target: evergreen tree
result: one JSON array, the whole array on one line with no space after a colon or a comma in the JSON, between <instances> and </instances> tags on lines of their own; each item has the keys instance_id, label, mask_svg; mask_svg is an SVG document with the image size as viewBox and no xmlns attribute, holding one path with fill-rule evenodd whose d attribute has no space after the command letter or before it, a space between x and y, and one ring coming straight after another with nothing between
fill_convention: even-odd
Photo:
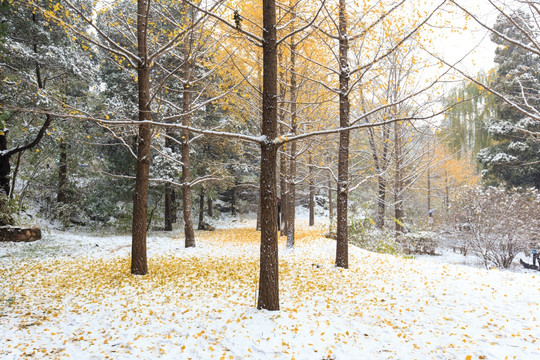
<instances>
[{"instance_id":1,"label":"evergreen tree","mask_svg":"<svg viewBox=\"0 0 540 360\"><path fill-rule=\"evenodd\" d=\"M504 99L498 97L495 101L496 118L491 120L488 128L489 134L497 141L493 146L482 149L478 155L478 159L485 167L483 174L484 179L489 183L495 184L502 182L509 186L533 186L540 189L540 142L537 137L540 126L539 122L519 112L518 107L525 109L539 109L540 101L539 95L540 89L540 62L537 56L520 45L530 46L532 41L516 28L516 24L521 28L531 26L528 16L521 12L515 12L510 18L500 15L494 26L495 30L518 43L511 43L493 34L491 40L500 46L496 49L495 62L498 66L496 78L493 83L493 88L504 95Z\"/></svg>"}]
</instances>

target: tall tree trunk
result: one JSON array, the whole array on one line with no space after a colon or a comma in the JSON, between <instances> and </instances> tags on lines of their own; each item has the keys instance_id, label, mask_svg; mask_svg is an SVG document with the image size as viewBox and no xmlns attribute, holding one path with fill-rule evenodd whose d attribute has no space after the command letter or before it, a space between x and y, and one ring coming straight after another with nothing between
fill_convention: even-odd
<instances>
[{"instance_id":1,"label":"tall tree trunk","mask_svg":"<svg viewBox=\"0 0 540 360\"><path fill-rule=\"evenodd\" d=\"M332 224L334 215L334 207L332 191L332 177L331 175L328 179L328 191L329 211L329 216L330 224Z\"/></svg>"},{"instance_id":2,"label":"tall tree trunk","mask_svg":"<svg viewBox=\"0 0 540 360\"><path fill-rule=\"evenodd\" d=\"M287 237L286 248L293 248L295 244L295 223L296 201L296 162L297 144L294 140L290 145L290 157L288 189L287 200L288 200L287 213L288 218L287 225ZM296 47L295 38L293 34L290 41L290 99L291 121L290 126L292 137L297 133L297 90L296 67ZM296 16L295 7L292 1L289 2L291 9L291 32L295 32L295 20Z\"/></svg>"},{"instance_id":3,"label":"tall tree trunk","mask_svg":"<svg viewBox=\"0 0 540 360\"><path fill-rule=\"evenodd\" d=\"M149 176L150 161L151 125L144 121L151 121L150 92L150 65L148 61L147 35L148 17L148 0L139 0L137 11L137 31L138 53L139 60L137 65L138 81L138 93L139 121L143 122L139 125L136 170L135 188L133 208L132 233L132 250L131 273L135 275L144 275L148 273L147 262L146 237Z\"/></svg>"},{"instance_id":4,"label":"tall tree trunk","mask_svg":"<svg viewBox=\"0 0 540 360\"><path fill-rule=\"evenodd\" d=\"M185 248L196 247L193 221L192 208L191 177L190 152L190 131L186 129L182 129L181 141L182 163L182 197L184 225L185 243ZM187 38L185 43L184 52L185 57L183 67L184 84L183 95L183 108L182 125L187 126L191 126L191 117L190 113L191 109L191 79L192 65L190 59L190 50L192 43L192 38Z\"/></svg>"},{"instance_id":5,"label":"tall tree trunk","mask_svg":"<svg viewBox=\"0 0 540 360\"><path fill-rule=\"evenodd\" d=\"M395 226L396 236L404 232L403 219L403 193L402 170L402 143L401 128L399 122L394 122L394 142L395 150L394 148L395 158L395 182L394 207Z\"/></svg>"},{"instance_id":6,"label":"tall tree trunk","mask_svg":"<svg viewBox=\"0 0 540 360\"><path fill-rule=\"evenodd\" d=\"M67 201L66 195L65 188L67 181L67 145L64 139L61 139L59 145L59 166L58 179L57 202L60 204L65 204Z\"/></svg>"},{"instance_id":7,"label":"tall tree trunk","mask_svg":"<svg viewBox=\"0 0 540 360\"><path fill-rule=\"evenodd\" d=\"M172 231L173 218L172 203L172 188L170 184L166 182L164 192L165 192L164 217L164 230L167 231Z\"/></svg>"},{"instance_id":8,"label":"tall tree trunk","mask_svg":"<svg viewBox=\"0 0 540 360\"><path fill-rule=\"evenodd\" d=\"M288 200L287 177L287 163L285 149L283 147L280 153L280 186L281 208L281 221L280 228L281 236L287 234ZM280 131L283 133L283 130Z\"/></svg>"},{"instance_id":9,"label":"tall tree trunk","mask_svg":"<svg viewBox=\"0 0 540 360\"><path fill-rule=\"evenodd\" d=\"M165 199L164 204L164 231L172 231L173 224L174 220L173 209L173 192L174 190L171 184L167 183L165 184L164 195ZM165 147L170 149L174 152L175 145L171 139L174 135L172 129L166 127Z\"/></svg>"},{"instance_id":10,"label":"tall tree trunk","mask_svg":"<svg viewBox=\"0 0 540 360\"><path fill-rule=\"evenodd\" d=\"M287 225L288 217L287 213L288 205L287 170L286 146L284 144L279 151L279 183L281 206L281 214L280 223L278 227L280 231L280 235L283 236L287 234ZM279 82L278 80L279 88L279 100L282 105L278 113L278 116L280 120L279 130L279 134L283 135L287 132L284 125L285 121L285 106L284 106L286 94L286 72L283 71L278 72ZM282 56L283 54L282 47L278 47L278 68L283 63ZM281 10L280 15L281 17Z\"/></svg>"},{"instance_id":11,"label":"tall tree trunk","mask_svg":"<svg viewBox=\"0 0 540 360\"><path fill-rule=\"evenodd\" d=\"M191 180L190 167L190 133L188 129L183 129L181 143L182 151L182 177L183 189L182 193L183 215L184 222L185 248L196 247L195 240L192 212ZM183 112L182 123L185 127L190 125L190 87L187 82L189 78L189 65L186 59L186 64L188 64L185 68L186 83L183 95Z\"/></svg>"},{"instance_id":12,"label":"tall tree trunk","mask_svg":"<svg viewBox=\"0 0 540 360\"><path fill-rule=\"evenodd\" d=\"M11 171L10 160L10 156L4 155L0 157L0 190L1 188L7 197L10 193L10 178L9 178ZM7 136L8 130L3 130L0 134L0 151L4 151L7 150Z\"/></svg>"},{"instance_id":13,"label":"tall tree trunk","mask_svg":"<svg viewBox=\"0 0 540 360\"><path fill-rule=\"evenodd\" d=\"M173 224L177 222L178 203L177 200L177 193L175 189L173 187L171 190L171 210L172 214L171 215L171 219Z\"/></svg>"},{"instance_id":14,"label":"tall tree trunk","mask_svg":"<svg viewBox=\"0 0 540 360\"><path fill-rule=\"evenodd\" d=\"M198 224L198 228L199 230L203 230L204 226L204 209L205 201L204 203L205 195L205 189L206 188L202 187L201 188L199 196L199 211Z\"/></svg>"},{"instance_id":15,"label":"tall tree trunk","mask_svg":"<svg viewBox=\"0 0 540 360\"><path fill-rule=\"evenodd\" d=\"M385 222L386 202L386 178L382 175L378 175L378 185L377 208L377 213L376 226L380 229L384 229Z\"/></svg>"},{"instance_id":16,"label":"tall tree trunk","mask_svg":"<svg viewBox=\"0 0 540 360\"><path fill-rule=\"evenodd\" d=\"M431 153L431 136L428 140L428 142L427 147L428 145L427 153L428 157L427 178L427 211L429 215L432 207L432 199L431 178L431 160L432 162Z\"/></svg>"},{"instance_id":17,"label":"tall tree trunk","mask_svg":"<svg viewBox=\"0 0 540 360\"><path fill-rule=\"evenodd\" d=\"M211 197L209 196L207 196L207 214L210 218L213 217L213 201Z\"/></svg>"},{"instance_id":18,"label":"tall tree trunk","mask_svg":"<svg viewBox=\"0 0 540 360\"><path fill-rule=\"evenodd\" d=\"M274 311L279 310L279 283L278 250L276 185L277 147L274 143L277 133L277 50L276 11L275 0L263 0L263 102L262 135L266 139L261 143L260 186L261 208L261 238L259 287L257 308Z\"/></svg>"},{"instance_id":19,"label":"tall tree trunk","mask_svg":"<svg viewBox=\"0 0 540 360\"><path fill-rule=\"evenodd\" d=\"M348 179L349 165L348 161L349 155L349 131L341 131L339 141L338 164L337 214L337 234L336 257L336 267L348 268ZM339 86L340 90L339 94L340 108L340 127L345 128L349 126L349 113L350 109L349 96L349 79L348 46L347 20L346 11L346 0L339 0L339 57L340 65Z\"/></svg>"},{"instance_id":20,"label":"tall tree trunk","mask_svg":"<svg viewBox=\"0 0 540 360\"><path fill-rule=\"evenodd\" d=\"M315 197L314 179L312 161L312 157L310 153L309 158L309 226L314 226L315 220L315 202L314 195Z\"/></svg>"}]
</instances>

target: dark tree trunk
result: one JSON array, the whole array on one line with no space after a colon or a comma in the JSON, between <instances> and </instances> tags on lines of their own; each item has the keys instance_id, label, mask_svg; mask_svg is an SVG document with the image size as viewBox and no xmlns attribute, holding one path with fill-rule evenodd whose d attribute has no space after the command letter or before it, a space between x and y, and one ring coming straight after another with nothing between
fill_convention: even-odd
<instances>
[{"instance_id":1,"label":"dark tree trunk","mask_svg":"<svg viewBox=\"0 0 540 360\"><path fill-rule=\"evenodd\" d=\"M182 163L182 178L183 188L182 197L185 240L185 248L196 247L193 222L192 209L191 179L190 158L190 131L186 129L183 129L181 139ZM189 46L187 42L185 46L184 79L183 106L182 126L190 126L191 118L190 112L191 108L191 88L190 84L191 72L191 64L188 59L189 55Z\"/></svg>"},{"instance_id":2,"label":"dark tree trunk","mask_svg":"<svg viewBox=\"0 0 540 360\"><path fill-rule=\"evenodd\" d=\"M61 204L65 204L67 202L66 191L65 187L67 182L67 145L63 138L62 140L61 138L59 146L59 164L58 181L57 202Z\"/></svg>"},{"instance_id":3,"label":"dark tree trunk","mask_svg":"<svg viewBox=\"0 0 540 360\"><path fill-rule=\"evenodd\" d=\"M205 201L204 203L205 195L205 190L202 186L200 191L199 198L199 209L198 226L198 230L203 230L204 228L204 209Z\"/></svg>"},{"instance_id":4,"label":"dark tree trunk","mask_svg":"<svg viewBox=\"0 0 540 360\"><path fill-rule=\"evenodd\" d=\"M309 161L309 214L309 226L314 226L315 222L315 198L314 200L315 193L314 182L313 173L313 169L312 165L311 167L312 159L310 154Z\"/></svg>"},{"instance_id":5,"label":"dark tree trunk","mask_svg":"<svg viewBox=\"0 0 540 360\"><path fill-rule=\"evenodd\" d=\"M279 185L281 205L281 212L280 223L278 226L281 236L287 235L287 216L288 200L287 193L288 195L287 180L287 168L286 147L282 146L279 152ZM286 133L284 125L285 121L285 106L284 106L286 94L286 71L282 71L278 73L279 81L278 80L279 88L279 97L281 105L278 115L280 120L279 131L280 135L284 135ZM284 52L281 51L282 47L278 47L278 68L283 63L282 56Z\"/></svg>"},{"instance_id":6,"label":"dark tree trunk","mask_svg":"<svg viewBox=\"0 0 540 360\"><path fill-rule=\"evenodd\" d=\"M286 180L287 172L287 163L286 158L285 149L282 149L280 156L280 186L281 208L281 221L280 228L281 236L287 234L287 228L288 206L288 199L287 178Z\"/></svg>"},{"instance_id":7,"label":"dark tree trunk","mask_svg":"<svg viewBox=\"0 0 540 360\"><path fill-rule=\"evenodd\" d=\"M287 207L287 237L286 248L293 248L295 244L295 221L296 199L296 160L297 144L294 140L290 145L290 156L289 175L287 199L288 204ZM297 131L297 86L296 71L295 67L296 63L296 44L293 36L291 36L290 51L290 65L291 69L290 84L291 128L291 133L293 137ZM294 4L291 10L292 26L291 31L294 31L294 21L295 15Z\"/></svg>"},{"instance_id":8,"label":"dark tree trunk","mask_svg":"<svg viewBox=\"0 0 540 360\"><path fill-rule=\"evenodd\" d=\"M348 179L349 165L348 161L349 155L349 130L340 132L338 159L338 178L337 201L337 234L336 257L336 267L348 268ZM339 0L339 53L340 69L339 84L340 90L339 94L340 108L340 127L345 128L349 126L349 83L348 42L346 12L346 0Z\"/></svg>"},{"instance_id":9,"label":"dark tree trunk","mask_svg":"<svg viewBox=\"0 0 540 360\"><path fill-rule=\"evenodd\" d=\"M174 189L170 183L165 183L164 194L165 199L164 204L164 231L172 231L175 220L174 218L175 216L173 209L173 195ZM171 140L174 136L174 132L169 127L164 131L166 131L165 143L165 147L171 149L175 153L175 148L173 140Z\"/></svg>"},{"instance_id":10,"label":"dark tree trunk","mask_svg":"<svg viewBox=\"0 0 540 360\"><path fill-rule=\"evenodd\" d=\"M211 197L209 196L207 196L207 214L209 217L213 217L213 202Z\"/></svg>"},{"instance_id":11,"label":"dark tree trunk","mask_svg":"<svg viewBox=\"0 0 540 360\"><path fill-rule=\"evenodd\" d=\"M232 217L237 215L236 208L236 187L233 187L231 191L231 198L230 209Z\"/></svg>"},{"instance_id":12,"label":"dark tree trunk","mask_svg":"<svg viewBox=\"0 0 540 360\"><path fill-rule=\"evenodd\" d=\"M378 186L377 209L377 213L376 226L380 229L384 229L385 222L386 200L386 180L384 176L378 176Z\"/></svg>"},{"instance_id":13,"label":"dark tree trunk","mask_svg":"<svg viewBox=\"0 0 540 360\"><path fill-rule=\"evenodd\" d=\"M403 220L403 193L402 170L402 147L401 128L399 122L395 122L394 125L395 167L395 182L394 186L395 188L394 203L395 203L394 207L395 227L396 235L398 235L404 231Z\"/></svg>"},{"instance_id":14,"label":"dark tree trunk","mask_svg":"<svg viewBox=\"0 0 540 360\"><path fill-rule=\"evenodd\" d=\"M144 275L148 273L147 261L146 238L147 233L146 229L147 223L148 196L150 158L151 128L148 123L143 123L139 125L138 140L135 187L133 210L132 231L132 252L131 273L135 275ZM138 0L137 30L138 52L139 60L137 68L138 78L138 91L139 121L147 121L151 120L150 94L150 65L148 61L147 35L148 17L148 0Z\"/></svg>"},{"instance_id":15,"label":"dark tree trunk","mask_svg":"<svg viewBox=\"0 0 540 360\"><path fill-rule=\"evenodd\" d=\"M167 231L172 231L173 223L172 199L172 188L170 184L166 183L165 186L164 193L165 191L164 218L164 230Z\"/></svg>"},{"instance_id":16,"label":"dark tree trunk","mask_svg":"<svg viewBox=\"0 0 540 360\"><path fill-rule=\"evenodd\" d=\"M173 224L177 222L178 205L177 198L177 193L175 189L173 189L175 188L171 189L171 212L172 210L171 219Z\"/></svg>"},{"instance_id":17,"label":"dark tree trunk","mask_svg":"<svg viewBox=\"0 0 540 360\"><path fill-rule=\"evenodd\" d=\"M10 160L10 156L5 155L0 157L0 187L7 197L10 193L10 175L11 171ZM0 135L0 151L3 151L7 150L7 131L3 131Z\"/></svg>"},{"instance_id":18,"label":"dark tree trunk","mask_svg":"<svg viewBox=\"0 0 540 360\"><path fill-rule=\"evenodd\" d=\"M257 308L273 311L279 310L279 280L278 257L277 210L276 172L277 162L277 148L274 142L277 135L277 48L276 13L275 0L263 0L263 104L262 131L265 141L261 143L260 186L261 210L261 235L259 287Z\"/></svg>"}]
</instances>

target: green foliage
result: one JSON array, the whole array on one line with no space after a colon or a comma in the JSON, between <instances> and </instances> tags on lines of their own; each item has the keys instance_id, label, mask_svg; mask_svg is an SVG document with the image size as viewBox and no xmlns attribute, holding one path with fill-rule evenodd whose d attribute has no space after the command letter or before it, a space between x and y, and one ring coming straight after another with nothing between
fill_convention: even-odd
<instances>
[{"instance_id":1,"label":"green foliage","mask_svg":"<svg viewBox=\"0 0 540 360\"><path fill-rule=\"evenodd\" d=\"M457 154L458 158L465 156L469 156L476 161L476 156L480 150L492 144L493 140L491 139L487 130L489 122L495 112L494 103L495 96L474 83L470 81L452 90L445 100L445 106L450 106L451 108L445 112L445 117L442 130L439 135L441 139L448 144L453 153ZM476 79L481 83L488 84L493 81L495 74L490 72L489 74L479 73Z\"/></svg>"},{"instance_id":2,"label":"green foliage","mask_svg":"<svg viewBox=\"0 0 540 360\"><path fill-rule=\"evenodd\" d=\"M522 111L515 107L520 107L536 114L540 106L540 100L538 96L540 89L540 62L537 56L523 46L531 46L530 39L517 28L516 24L522 28L530 28L530 19L523 13L518 11L509 18L499 15L494 28L499 32L513 39L522 46L508 42L500 37L493 35L492 40L500 46L496 49L495 61L498 65L496 76L493 83L493 88L503 95L505 99L495 98L496 115L490 122L488 130L491 137L497 142L479 152L478 158L485 168L483 176L487 184L496 185L503 183L509 188L516 186L540 188L540 143L534 134L540 132L540 125L538 121L524 115Z\"/></svg>"},{"instance_id":3,"label":"green foliage","mask_svg":"<svg viewBox=\"0 0 540 360\"><path fill-rule=\"evenodd\" d=\"M14 214L17 212L16 202L11 200L2 192L0 192L0 226L10 225L14 225L16 223Z\"/></svg>"},{"instance_id":4,"label":"green foliage","mask_svg":"<svg viewBox=\"0 0 540 360\"><path fill-rule=\"evenodd\" d=\"M387 233L376 228L374 220L371 217L367 216L362 218L354 218L350 220L349 235L351 243L369 251L373 251L378 253L393 254L398 253L398 247L394 239Z\"/></svg>"}]
</instances>

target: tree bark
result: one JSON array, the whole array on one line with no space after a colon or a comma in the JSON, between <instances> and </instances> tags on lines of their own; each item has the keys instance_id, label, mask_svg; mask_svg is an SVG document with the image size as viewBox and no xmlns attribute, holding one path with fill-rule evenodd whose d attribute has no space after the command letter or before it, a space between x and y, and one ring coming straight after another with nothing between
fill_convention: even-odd
<instances>
[{"instance_id":1,"label":"tree bark","mask_svg":"<svg viewBox=\"0 0 540 360\"><path fill-rule=\"evenodd\" d=\"M314 179L313 174L312 159L310 154L309 159L309 226L314 226L315 220L315 202L314 195L315 197Z\"/></svg>"},{"instance_id":2,"label":"tree bark","mask_svg":"<svg viewBox=\"0 0 540 360\"><path fill-rule=\"evenodd\" d=\"M231 201L230 208L231 214L233 217L237 215L236 206L236 186L231 189Z\"/></svg>"},{"instance_id":3,"label":"tree bark","mask_svg":"<svg viewBox=\"0 0 540 360\"><path fill-rule=\"evenodd\" d=\"M209 217L213 217L213 202L211 197L209 196L207 196L207 214Z\"/></svg>"},{"instance_id":4,"label":"tree bark","mask_svg":"<svg viewBox=\"0 0 540 360\"><path fill-rule=\"evenodd\" d=\"M196 247L193 221L192 208L191 179L190 150L190 131L186 129L182 129L181 142L182 164L182 198L185 241L185 248ZM184 52L185 57L183 67L184 84L183 95L183 108L182 125L186 126L190 126L191 122L191 86L190 81L191 77L192 65L189 59L190 53L191 39L187 38L185 43Z\"/></svg>"},{"instance_id":5,"label":"tree bark","mask_svg":"<svg viewBox=\"0 0 540 360\"><path fill-rule=\"evenodd\" d=\"M146 238L149 176L150 160L151 129L150 124L144 122L151 120L150 93L150 72L151 68L148 62L147 32L148 20L148 0L139 0L137 10L137 31L138 53L139 60L137 65L138 81L138 95L139 119L142 123L139 125L138 134L138 142L136 168L135 188L133 209L132 232L132 250L131 273L135 275L144 275L148 273L147 261Z\"/></svg>"},{"instance_id":6,"label":"tree bark","mask_svg":"<svg viewBox=\"0 0 540 360\"><path fill-rule=\"evenodd\" d=\"M285 149L283 148L280 154L280 187L281 209L281 221L280 228L281 236L287 234L287 227L288 205L288 200L287 177L286 179L287 173L287 163L286 158ZM283 130L280 131L283 133Z\"/></svg>"},{"instance_id":7,"label":"tree bark","mask_svg":"<svg viewBox=\"0 0 540 360\"><path fill-rule=\"evenodd\" d=\"M402 171L402 147L401 128L399 122L395 122L394 125L395 165L395 181L394 208L395 226L396 236L404 232L403 219L403 194Z\"/></svg>"},{"instance_id":8,"label":"tree bark","mask_svg":"<svg viewBox=\"0 0 540 360\"><path fill-rule=\"evenodd\" d=\"M348 161L349 155L349 131L341 131L339 139L338 166L337 216L336 267L348 268L348 179L349 165ZM348 60L348 42L346 10L346 0L339 0L339 57L340 65L339 86L340 90L339 94L340 108L340 127L345 128L349 126L349 113L350 109L349 94L349 78L350 74Z\"/></svg>"},{"instance_id":9,"label":"tree bark","mask_svg":"<svg viewBox=\"0 0 540 360\"><path fill-rule=\"evenodd\" d=\"M58 181L57 202L60 204L66 204L67 200L65 188L67 181L67 145L64 139L61 139L59 145L59 164Z\"/></svg>"},{"instance_id":10,"label":"tree bark","mask_svg":"<svg viewBox=\"0 0 540 360\"><path fill-rule=\"evenodd\" d=\"M22 151L17 154L17 161L13 174L12 178L10 191L9 196L10 199L13 199L15 186L18 173L22 160L22 156L24 152L25 151Z\"/></svg>"},{"instance_id":11,"label":"tree bark","mask_svg":"<svg viewBox=\"0 0 540 360\"><path fill-rule=\"evenodd\" d=\"M329 216L330 224L332 224L334 215L334 207L332 191L332 178L331 175L328 179L328 191L329 211Z\"/></svg>"},{"instance_id":12,"label":"tree bark","mask_svg":"<svg viewBox=\"0 0 540 360\"><path fill-rule=\"evenodd\" d=\"M167 183L165 184L164 193L165 200L164 203L164 231L172 231L175 215L173 209L174 206L173 201L173 194L174 190L171 184ZM171 138L175 135L172 129L168 128L164 131L166 131L165 143L165 147L171 149L174 154L175 151L175 144Z\"/></svg>"},{"instance_id":13,"label":"tree bark","mask_svg":"<svg viewBox=\"0 0 540 360\"><path fill-rule=\"evenodd\" d=\"M11 171L10 160L10 156L4 156L0 156L0 187L7 197L10 193L10 178L9 178ZM0 135L0 151L7 151L7 132L5 129Z\"/></svg>"},{"instance_id":14,"label":"tree bark","mask_svg":"<svg viewBox=\"0 0 540 360\"><path fill-rule=\"evenodd\" d=\"M199 209L198 226L198 230L203 230L204 226L204 209L205 201L204 203L205 197L205 190L202 186L200 191L199 198Z\"/></svg>"},{"instance_id":15,"label":"tree bark","mask_svg":"<svg viewBox=\"0 0 540 360\"><path fill-rule=\"evenodd\" d=\"M172 188L170 184L166 182L164 191L165 191L164 217L164 230L167 231L172 231L173 219L172 212L173 214L172 207Z\"/></svg>"},{"instance_id":16,"label":"tree bark","mask_svg":"<svg viewBox=\"0 0 540 360\"><path fill-rule=\"evenodd\" d=\"M190 168L190 146L189 141L190 133L188 129L183 129L181 143L182 151L182 197L184 226L185 242L185 248L196 247L192 214L192 204L191 187L190 183L191 179ZM185 126L189 126L190 122L190 117L189 113L190 107L190 100L189 85L186 84L183 95L183 110L184 114L182 118L182 124Z\"/></svg>"},{"instance_id":17,"label":"tree bark","mask_svg":"<svg viewBox=\"0 0 540 360\"><path fill-rule=\"evenodd\" d=\"M266 138L261 144L261 166L260 187L261 209L261 235L259 287L257 308L273 311L279 310L279 283L278 250L276 185L277 147L274 143L277 133L277 50L276 11L275 0L263 0L263 100L262 135Z\"/></svg>"},{"instance_id":18,"label":"tree bark","mask_svg":"<svg viewBox=\"0 0 540 360\"><path fill-rule=\"evenodd\" d=\"M172 210L171 219L173 224L177 222L178 203L177 200L177 193L175 189L173 188L171 191L171 212Z\"/></svg>"},{"instance_id":19,"label":"tree bark","mask_svg":"<svg viewBox=\"0 0 540 360\"><path fill-rule=\"evenodd\" d=\"M378 185L377 208L377 213L376 226L380 229L384 229L385 223L386 201L386 180L384 176L380 175L376 178L378 178Z\"/></svg>"},{"instance_id":20,"label":"tree bark","mask_svg":"<svg viewBox=\"0 0 540 360\"><path fill-rule=\"evenodd\" d=\"M287 199L288 204L287 207L287 237L286 248L293 248L295 244L295 221L296 199L296 160L297 144L295 140L290 144L289 175ZM291 70L290 81L290 91L291 121L290 126L292 137L297 133L297 86L296 71L295 67L296 63L296 44L293 36L291 36L290 49L290 66ZM294 31L294 19L296 15L294 5L291 6L291 19L292 27L291 31Z\"/></svg>"}]
</instances>

